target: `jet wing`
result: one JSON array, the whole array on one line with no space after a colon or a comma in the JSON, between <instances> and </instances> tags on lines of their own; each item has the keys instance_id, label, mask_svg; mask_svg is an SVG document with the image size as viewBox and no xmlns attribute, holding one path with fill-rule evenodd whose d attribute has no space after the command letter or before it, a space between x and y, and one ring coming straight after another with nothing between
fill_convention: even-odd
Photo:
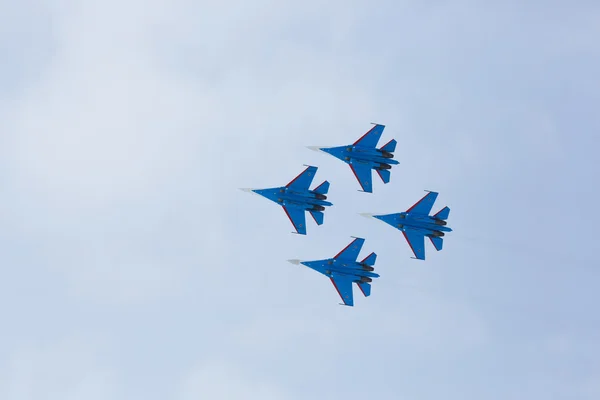
<instances>
[{"instance_id":1,"label":"jet wing","mask_svg":"<svg viewBox=\"0 0 600 400\"><path fill-rule=\"evenodd\" d=\"M296 190L308 190L313 180L318 168L313 166L309 166L301 173L295 178L286 185L288 188Z\"/></svg>"},{"instance_id":2,"label":"jet wing","mask_svg":"<svg viewBox=\"0 0 600 400\"><path fill-rule=\"evenodd\" d=\"M361 238L356 238L348 245L335 256L334 259L344 259L353 261L357 261L356 260L359 254L364 243L365 239Z\"/></svg>"},{"instance_id":3,"label":"jet wing","mask_svg":"<svg viewBox=\"0 0 600 400\"><path fill-rule=\"evenodd\" d=\"M371 168L365 165L356 163L349 164L349 165L362 188L364 192L372 193L372 175Z\"/></svg>"},{"instance_id":4,"label":"jet wing","mask_svg":"<svg viewBox=\"0 0 600 400\"><path fill-rule=\"evenodd\" d=\"M283 208L298 234L306 235L305 210L297 208L290 208L283 206Z\"/></svg>"},{"instance_id":5,"label":"jet wing","mask_svg":"<svg viewBox=\"0 0 600 400\"><path fill-rule=\"evenodd\" d=\"M385 126L377 124L372 128L354 143L355 146L360 146L372 148L376 148L378 142L384 130Z\"/></svg>"},{"instance_id":6,"label":"jet wing","mask_svg":"<svg viewBox=\"0 0 600 400\"><path fill-rule=\"evenodd\" d=\"M408 243L416 258L421 260L425 260L425 248L424 250L425 244L424 235L418 232L411 230L405 230L407 231L402 231Z\"/></svg>"},{"instance_id":7,"label":"jet wing","mask_svg":"<svg viewBox=\"0 0 600 400\"><path fill-rule=\"evenodd\" d=\"M439 193L435 192L429 192L421 199L406 211L408 213L420 214L428 216Z\"/></svg>"},{"instance_id":8,"label":"jet wing","mask_svg":"<svg viewBox=\"0 0 600 400\"><path fill-rule=\"evenodd\" d=\"M342 300L346 306L353 306L353 290L352 285L353 281L349 277L336 273L332 273L331 281L336 289Z\"/></svg>"}]
</instances>

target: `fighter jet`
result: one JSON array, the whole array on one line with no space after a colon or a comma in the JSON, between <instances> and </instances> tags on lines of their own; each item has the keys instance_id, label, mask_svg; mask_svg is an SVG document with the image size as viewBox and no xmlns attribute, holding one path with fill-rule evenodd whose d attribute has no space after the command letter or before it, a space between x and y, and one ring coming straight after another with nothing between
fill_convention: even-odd
<instances>
[{"instance_id":1,"label":"fighter jet","mask_svg":"<svg viewBox=\"0 0 600 400\"><path fill-rule=\"evenodd\" d=\"M356 261L365 240L361 238L354 237L354 240L334 257L328 259L312 261L288 260L290 262L297 265L302 264L330 278L330 279L343 301L340 305L353 306L353 292L352 283L355 282L361 290L365 297L370 296L372 278L378 278L380 275L374 272L373 273L377 255L373 252L360 262Z\"/></svg>"},{"instance_id":2,"label":"fighter jet","mask_svg":"<svg viewBox=\"0 0 600 400\"><path fill-rule=\"evenodd\" d=\"M447 227L447 220L450 212L450 208L446 206L431 217L429 214L438 195L437 192L428 191L428 194L404 212L392 214L384 215L361 214L361 215L378 219L400 230L404 235L416 258L416 259L425 260L424 238L428 237L437 251L442 250L444 232L452 232L451 228Z\"/></svg>"},{"instance_id":3,"label":"fighter jet","mask_svg":"<svg viewBox=\"0 0 600 400\"><path fill-rule=\"evenodd\" d=\"M317 224L322 225L324 221L324 216L323 212L327 206L333 206L331 202L326 201L330 183L326 180L313 190L308 190L311 184L317 171L317 167L305 165L307 168L285 186L281 187L262 189L241 189L241 190L258 194L282 206L295 229L297 234L306 235L305 211L309 211Z\"/></svg>"},{"instance_id":4,"label":"fighter jet","mask_svg":"<svg viewBox=\"0 0 600 400\"><path fill-rule=\"evenodd\" d=\"M355 142L350 145L326 148L326 147L309 146L308 148L312 150L325 152L345 162L349 165L362 188L362 192L372 193L372 174L371 170L375 170L386 185L390 180L390 169L399 162L393 159L397 142L393 139L379 149L376 147L385 127L384 125L374 124L375 126Z\"/></svg>"}]
</instances>

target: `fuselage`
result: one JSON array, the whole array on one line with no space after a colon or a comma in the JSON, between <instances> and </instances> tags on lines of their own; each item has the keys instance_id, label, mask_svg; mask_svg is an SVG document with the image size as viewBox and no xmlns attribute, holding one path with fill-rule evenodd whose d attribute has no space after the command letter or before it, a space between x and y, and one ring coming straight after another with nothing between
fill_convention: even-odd
<instances>
[{"instance_id":1,"label":"fuselage","mask_svg":"<svg viewBox=\"0 0 600 400\"><path fill-rule=\"evenodd\" d=\"M430 216L419 214L414 214L403 212L402 213L374 216L376 218L381 220L398 229L403 231L409 229L422 232L425 235L444 236L444 232L450 232L453 230L446 225L446 221L440 220Z\"/></svg>"},{"instance_id":2,"label":"fuselage","mask_svg":"<svg viewBox=\"0 0 600 400\"><path fill-rule=\"evenodd\" d=\"M311 191L295 191L285 187L277 187L279 188L257 189L254 192L265 197L282 206L299 208L307 210L317 210L322 211L325 207L333 205L331 202L325 200L327 196Z\"/></svg>"},{"instance_id":3,"label":"fuselage","mask_svg":"<svg viewBox=\"0 0 600 400\"><path fill-rule=\"evenodd\" d=\"M302 262L302 264L331 278L333 273L346 275L353 277L355 281L371 282L372 278L378 278L380 275L372 271L375 269L371 266L353 261L342 260L338 259L329 259L325 260Z\"/></svg>"},{"instance_id":4,"label":"fuselage","mask_svg":"<svg viewBox=\"0 0 600 400\"><path fill-rule=\"evenodd\" d=\"M360 146L349 145L347 146L342 146L330 148L323 148L322 150L340 159L349 164L356 163L366 164L374 168L381 168L388 169L393 165L399 164L399 161L393 159L393 154L376 148L371 148Z\"/></svg>"}]
</instances>

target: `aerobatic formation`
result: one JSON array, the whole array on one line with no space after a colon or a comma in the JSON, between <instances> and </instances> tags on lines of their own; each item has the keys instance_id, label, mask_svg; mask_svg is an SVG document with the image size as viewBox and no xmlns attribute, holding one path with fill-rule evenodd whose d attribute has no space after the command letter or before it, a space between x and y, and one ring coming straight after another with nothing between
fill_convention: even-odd
<instances>
[{"instance_id":1,"label":"aerobatic formation","mask_svg":"<svg viewBox=\"0 0 600 400\"><path fill-rule=\"evenodd\" d=\"M323 225L325 208L334 205L326 199L330 185L327 180L311 190L309 189L317 172L318 167L305 165L307 168L285 186L262 189L242 189L242 190L260 195L274 202L282 207L292 224L297 234L306 235L306 212L310 213L317 225ZM348 164L364 192L373 194L372 169L377 172L384 184L390 183L391 177L391 167L400 163L393 158L397 143L394 138L378 149L378 143L386 126L380 124L376 125L352 144L335 147L322 147L308 146L313 150L328 153ZM428 191L426 195L406 211L392 214L378 215L361 213L361 215L382 221L401 231L416 259L425 260L425 237L429 238L436 251L442 250L444 233L453 231L447 225L450 208L445 206L435 214L429 215L438 196L438 192ZM365 297L370 296L372 279L381 276L373 271L377 256L373 251L361 261L356 261L366 239L354 237L353 241L335 256L331 258L313 261L287 260L294 264L303 265L329 277L342 300L342 305L354 306L352 283L356 283Z\"/></svg>"}]
</instances>

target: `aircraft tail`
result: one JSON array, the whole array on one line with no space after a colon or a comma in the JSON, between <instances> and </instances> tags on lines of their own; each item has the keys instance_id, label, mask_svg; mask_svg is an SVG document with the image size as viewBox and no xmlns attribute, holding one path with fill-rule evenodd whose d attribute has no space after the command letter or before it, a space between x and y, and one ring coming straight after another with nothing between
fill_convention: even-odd
<instances>
[{"instance_id":1,"label":"aircraft tail","mask_svg":"<svg viewBox=\"0 0 600 400\"><path fill-rule=\"evenodd\" d=\"M446 206L435 214L434 217L435 218L442 220L447 220L449 216L450 210L450 208Z\"/></svg>"},{"instance_id":2,"label":"aircraft tail","mask_svg":"<svg viewBox=\"0 0 600 400\"><path fill-rule=\"evenodd\" d=\"M327 181L324 181L324 182L314 189L313 192L325 195L326 193L327 195L330 185L331 184Z\"/></svg>"},{"instance_id":3,"label":"aircraft tail","mask_svg":"<svg viewBox=\"0 0 600 400\"><path fill-rule=\"evenodd\" d=\"M388 170L380 170L378 169L376 170L382 180L385 184L389 183L391 175L390 171Z\"/></svg>"},{"instance_id":4,"label":"aircraft tail","mask_svg":"<svg viewBox=\"0 0 600 400\"><path fill-rule=\"evenodd\" d=\"M396 145L397 144L396 140L392 139L386 144L381 147L380 150L390 152L388 153L392 153L395 151Z\"/></svg>"},{"instance_id":5,"label":"aircraft tail","mask_svg":"<svg viewBox=\"0 0 600 400\"><path fill-rule=\"evenodd\" d=\"M438 251L442 250L443 246L443 238L439 237L430 237L430 239L433 245L437 251Z\"/></svg>"},{"instance_id":6,"label":"aircraft tail","mask_svg":"<svg viewBox=\"0 0 600 400\"><path fill-rule=\"evenodd\" d=\"M371 292L371 286L369 283L357 282L357 284L359 288L362 292L365 297L366 297L370 296Z\"/></svg>"},{"instance_id":7,"label":"aircraft tail","mask_svg":"<svg viewBox=\"0 0 600 400\"><path fill-rule=\"evenodd\" d=\"M371 266L375 265L377 255L375 255L377 254L373 252L366 257L366 258L361 261L361 263Z\"/></svg>"},{"instance_id":8,"label":"aircraft tail","mask_svg":"<svg viewBox=\"0 0 600 400\"><path fill-rule=\"evenodd\" d=\"M317 211L311 211L313 210L309 211L312 216L317 224L320 225L322 225L324 221L324 216L323 212Z\"/></svg>"}]
</instances>

